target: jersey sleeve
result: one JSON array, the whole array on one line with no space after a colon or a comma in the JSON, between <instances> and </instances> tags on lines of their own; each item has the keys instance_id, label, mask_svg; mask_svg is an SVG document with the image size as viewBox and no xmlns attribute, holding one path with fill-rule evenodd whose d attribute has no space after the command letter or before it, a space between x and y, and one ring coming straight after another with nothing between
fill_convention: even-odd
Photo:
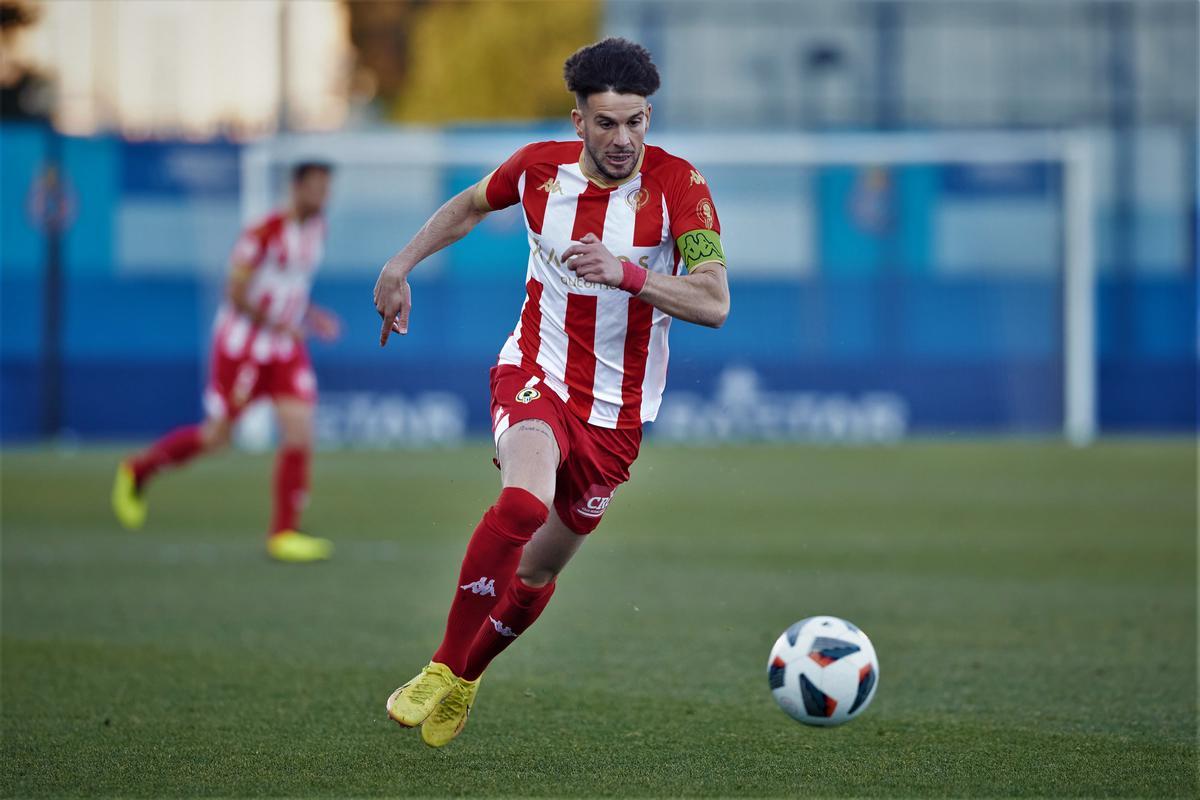
<instances>
[{"instance_id":1,"label":"jersey sleeve","mask_svg":"<svg viewBox=\"0 0 1200 800\"><path fill-rule=\"evenodd\" d=\"M667 186L666 198L671 232L685 266L690 268L706 262L719 262L724 264L725 259L720 240L720 224L707 181L700 172L687 162L681 160Z\"/></svg>"},{"instance_id":2,"label":"jersey sleeve","mask_svg":"<svg viewBox=\"0 0 1200 800\"><path fill-rule=\"evenodd\" d=\"M255 270L263 261L267 252L269 236L269 225L265 222L245 229L235 244L230 259L232 265L236 267L248 267Z\"/></svg>"},{"instance_id":3,"label":"jersey sleeve","mask_svg":"<svg viewBox=\"0 0 1200 800\"><path fill-rule=\"evenodd\" d=\"M689 231L698 230L708 230L720 234L720 224L706 179L693 166L681 160L679 168L674 171L673 180L669 182L667 197L672 236L677 239Z\"/></svg>"},{"instance_id":4,"label":"jersey sleeve","mask_svg":"<svg viewBox=\"0 0 1200 800\"><path fill-rule=\"evenodd\" d=\"M484 179L481 198L491 210L499 210L514 205L520 201L519 180L528 165L529 155L535 144L530 144L518 150L488 176Z\"/></svg>"}]
</instances>

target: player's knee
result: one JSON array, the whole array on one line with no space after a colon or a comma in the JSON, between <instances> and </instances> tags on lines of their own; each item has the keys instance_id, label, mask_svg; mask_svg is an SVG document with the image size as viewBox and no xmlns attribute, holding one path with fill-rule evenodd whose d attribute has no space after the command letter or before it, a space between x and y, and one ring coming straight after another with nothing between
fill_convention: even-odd
<instances>
[{"instance_id":1,"label":"player's knee","mask_svg":"<svg viewBox=\"0 0 1200 800\"><path fill-rule=\"evenodd\" d=\"M549 504L533 493L519 487L506 487L501 493L492 510L500 529L509 536L526 541L547 521L549 513Z\"/></svg>"},{"instance_id":2,"label":"player's knee","mask_svg":"<svg viewBox=\"0 0 1200 800\"><path fill-rule=\"evenodd\" d=\"M211 418L204 423L201 430L203 443L206 450L212 450L221 448L229 444L232 434L232 426L228 419L220 418Z\"/></svg>"},{"instance_id":3,"label":"player's knee","mask_svg":"<svg viewBox=\"0 0 1200 800\"><path fill-rule=\"evenodd\" d=\"M307 426L292 426L283 428L281 432L281 442L284 447L291 448L311 448L313 438L311 428Z\"/></svg>"},{"instance_id":4,"label":"player's knee","mask_svg":"<svg viewBox=\"0 0 1200 800\"><path fill-rule=\"evenodd\" d=\"M520 565L517 570L516 575L524 584L532 588L542 588L555 580L559 573L558 569L544 565L530 566Z\"/></svg>"},{"instance_id":5,"label":"player's knee","mask_svg":"<svg viewBox=\"0 0 1200 800\"><path fill-rule=\"evenodd\" d=\"M277 409L277 418L279 423L281 444L285 447L292 448L306 448L311 447L313 439L313 429L311 408L307 406L290 405L280 405Z\"/></svg>"},{"instance_id":6,"label":"player's knee","mask_svg":"<svg viewBox=\"0 0 1200 800\"><path fill-rule=\"evenodd\" d=\"M552 506L554 499L552 484L542 483L526 485L515 483L503 489L500 497L504 497L503 491L510 489L518 489L536 499L540 505L541 510L535 515L528 507L524 511L527 521L538 520L538 528L548 520L548 509Z\"/></svg>"}]
</instances>

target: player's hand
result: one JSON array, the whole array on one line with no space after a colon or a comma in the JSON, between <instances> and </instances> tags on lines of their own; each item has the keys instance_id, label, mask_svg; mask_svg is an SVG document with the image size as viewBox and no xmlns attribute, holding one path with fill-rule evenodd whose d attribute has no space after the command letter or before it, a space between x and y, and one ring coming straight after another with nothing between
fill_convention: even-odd
<instances>
[{"instance_id":1,"label":"player's hand","mask_svg":"<svg viewBox=\"0 0 1200 800\"><path fill-rule=\"evenodd\" d=\"M340 337L342 328L340 319L334 314L326 309L310 305L307 316L307 322L312 332L318 339L328 342L333 341Z\"/></svg>"},{"instance_id":2,"label":"player's hand","mask_svg":"<svg viewBox=\"0 0 1200 800\"><path fill-rule=\"evenodd\" d=\"M266 326L271 330L277 333L285 335L297 341L302 341L305 337L303 329L295 325L288 323L277 323Z\"/></svg>"},{"instance_id":3,"label":"player's hand","mask_svg":"<svg viewBox=\"0 0 1200 800\"><path fill-rule=\"evenodd\" d=\"M407 334L411 307L411 292L407 279L407 271L396 262L389 260L382 269L374 290L375 306L383 321L380 338L380 346L385 346L392 331L402 335Z\"/></svg>"},{"instance_id":4,"label":"player's hand","mask_svg":"<svg viewBox=\"0 0 1200 800\"><path fill-rule=\"evenodd\" d=\"M562 253L563 262L580 278L593 283L616 287L620 285L625 274L620 261L602 244L599 238L592 233L588 233L581 239L579 244L573 244Z\"/></svg>"}]
</instances>

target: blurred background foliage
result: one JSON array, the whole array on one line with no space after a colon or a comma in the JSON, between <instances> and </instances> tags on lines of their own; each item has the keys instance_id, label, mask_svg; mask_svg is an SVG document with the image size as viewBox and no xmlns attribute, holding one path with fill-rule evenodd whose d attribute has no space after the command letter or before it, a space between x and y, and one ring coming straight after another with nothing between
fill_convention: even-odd
<instances>
[{"instance_id":1,"label":"blurred background foliage","mask_svg":"<svg viewBox=\"0 0 1200 800\"><path fill-rule=\"evenodd\" d=\"M601 4L593 0L483 0L453 1L403 0L385 3L348 3L351 40L357 51L360 65L370 70L376 78L377 99L386 118L397 122L441 123L469 118L484 120L536 119L561 116L573 104L562 83L562 63L577 47L600 36Z\"/></svg>"}]
</instances>

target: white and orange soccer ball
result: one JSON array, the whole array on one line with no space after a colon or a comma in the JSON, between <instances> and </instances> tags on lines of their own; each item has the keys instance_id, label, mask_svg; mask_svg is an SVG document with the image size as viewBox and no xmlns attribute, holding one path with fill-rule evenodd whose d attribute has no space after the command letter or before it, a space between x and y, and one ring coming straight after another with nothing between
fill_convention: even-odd
<instances>
[{"instance_id":1,"label":"white and orange soccer ball","mask_svg":"<svg viewBox=\"0 0 1200 800\"><path fill-rule=\"evenodd\" d=\"M774 699L785 712L798 721L817 726L839 725L859 716L871 702L878 686L879 666L875 651L867 635L851 623L833 616L817 616L800 620L788 628L773 645L768 666L768 679Z\"/></svg>"}]
</instances>

